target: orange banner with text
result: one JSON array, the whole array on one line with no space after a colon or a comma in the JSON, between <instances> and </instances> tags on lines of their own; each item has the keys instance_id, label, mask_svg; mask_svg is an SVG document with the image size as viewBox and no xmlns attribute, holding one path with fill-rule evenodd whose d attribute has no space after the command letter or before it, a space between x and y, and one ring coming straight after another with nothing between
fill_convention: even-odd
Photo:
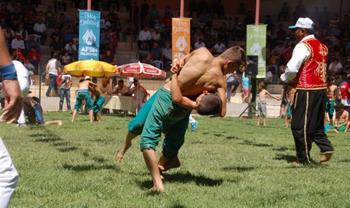
<instances>
[{"instance_id":1,"label":"orange banner with text","mask_svg":"<svg viewBox=\"0 0 350 208\"><path fill-rule=\"evenodd\" d=\"M190 22L191 18L172 18L172 57L173 61L182 57L190 52L191 45L190 38Z\"/></svg>"}]
</instances>

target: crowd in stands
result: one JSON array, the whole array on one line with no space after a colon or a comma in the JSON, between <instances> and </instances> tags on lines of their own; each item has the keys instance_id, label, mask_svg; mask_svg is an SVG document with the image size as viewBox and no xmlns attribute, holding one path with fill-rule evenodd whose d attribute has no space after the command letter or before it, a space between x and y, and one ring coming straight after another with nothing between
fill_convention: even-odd
<instances>
[{"instance_id":1,"label":"crowd in stands","mask_svg":"<svg viewBox=\"0 0 350 208\"><path fill-rule=\"evenodd\" d=\"M37 73L38 64L47 60L41 60L42 46L46 45L50 47L50 52L58 54L61 64L67 64L77 59L78 37L78 12L68 12L68 8L85 9L86 1L76 1L70 2L62 0L55 0L54 5L48 6L45 11L38 10L37 6L41 4L41 0L27 0L19 2L9 0L0 2L0 24L5 30L9 48L14 52L20 50L28 61L34 66L33 72ZM93 9L101 11L101 44L100 48L101 60L116 64L115 52L118 47L118 40L123 39L129 35L133 36L138 43L139 60L148 63L155 64L164 69L168 69L171 61L171 17L178 17L178 12L167 6L159 9L155 3L150 4L148 0L144 0L137 4L136 0L132 6L129 0L116 0L112 1L93 1ZM312 8L306 8L301 0L300 0L294 9L290 7L287 1L281 3L281 10L274 15L267 15L262 18L262 22L267 24L267 81L278 82L281 66L285 65L291 55L295 42L292 34L287 26L301 16L310 16L317 24L317 36L326 43L329 49L329 63L336 61L340 63L335 70L333 64L330 70L338 75L345 74L350 67L350 19L349 14L340 15L329 11L327 7L320 8L316 5ZM244 48L246 24L254 24L253 14L242 1L234 13L226 14L222 1L198 0L190 0L187 14L192 18L191 29L191 46L193 50L202 47L208 47L214 55L220 54L225 48L233 44L239 44ZM129 15L129 19L133 24L123 25L119 17L121 7L125 8Z\"/></svg>"}]
</instances>

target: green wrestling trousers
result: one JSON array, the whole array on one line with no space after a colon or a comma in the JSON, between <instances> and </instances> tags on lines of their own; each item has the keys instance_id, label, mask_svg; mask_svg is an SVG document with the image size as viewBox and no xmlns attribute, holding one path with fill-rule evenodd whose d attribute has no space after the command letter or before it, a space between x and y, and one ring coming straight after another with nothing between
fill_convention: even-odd
<instances>
[{"instance_id":1,"label":"green wrestling trousers","mask_svg":"<svg viewBox=\"0 0 350 208\"><path fill-rule=\"evenodd\" d=\"M140 113L144 113L142 117L138 118L135 117L135 121L131 121L129 124L129 130L138 125L131 126L139 121L138 129L143 120L146 116L141 134L141 138L140 147L141 151L145 149L155 149L159 142L160 141L161 133L165 133L165 137L163 145L163 154L166 158L170 159L177 156L177 154L184 142L184 138L188 125L189 117L191 110L178 105L172 102L171 95L169 91L164 88L160 88L152 98L148 101L146 103L141 110ZM133 133L137 131L129 131Z\"/></svg>"}]
</instances>

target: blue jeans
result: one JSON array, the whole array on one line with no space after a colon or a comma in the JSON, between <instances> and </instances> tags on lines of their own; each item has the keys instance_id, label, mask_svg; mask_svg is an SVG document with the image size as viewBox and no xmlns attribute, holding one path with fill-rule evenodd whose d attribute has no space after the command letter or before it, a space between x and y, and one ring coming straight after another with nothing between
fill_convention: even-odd
<instances>
[{"instance_id":1,"label":"blue jeans","mask_svg":"<svg viewBox=\"0 0 350 208\"><path fill-rule=\"evenodd\" d=\"M71 110L70 101L70 89L67 89L61 88L60 91L59 95L60 93L59 109L59 111L62 111L63 107L64 99L65 97L66 99L67 110Z\"/></svg>"},{"instance_id":2,"label":"blue jeans","mask_svg":"<svg viewBox=\"0 0 350 208\"><path fill-rule=\"evenodd\" d=\"M38 124L45 124L45 122L43 116L42 109L40 105L41 104L35 104L33 107L35 113L35 117Z\"/></svg>"},{"instance_id":3,"label":"blue jeans","mask_svg":"<svg viewBox=\"0 0 350 208\"><path fill-rule=\"evenodd\" d=\"M57 84L56 82L57 76L52 74L49 74L50 82L49 86L46 93L47 98L49 96L52 89L53 87L57 96L58 94L59 96Z\"/></svg>"}]
</instances>

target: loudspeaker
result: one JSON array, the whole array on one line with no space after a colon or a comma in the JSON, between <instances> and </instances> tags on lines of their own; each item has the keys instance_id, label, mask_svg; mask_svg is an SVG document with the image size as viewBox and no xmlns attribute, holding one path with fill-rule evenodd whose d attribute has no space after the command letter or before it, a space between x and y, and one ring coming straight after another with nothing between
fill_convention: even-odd
<instances>
[{"instance_id":1,"label":"loudspeaker","mask_svg":"<svg viewBox=\"0 0 350 208\"><path fill-rule=\"evenodd\" d=\"M249 55L251 56L247 56L247 65L246 74L250 76L256 76L258 73L258 56L254 55Z\"/></svg>"}]
</instances>

